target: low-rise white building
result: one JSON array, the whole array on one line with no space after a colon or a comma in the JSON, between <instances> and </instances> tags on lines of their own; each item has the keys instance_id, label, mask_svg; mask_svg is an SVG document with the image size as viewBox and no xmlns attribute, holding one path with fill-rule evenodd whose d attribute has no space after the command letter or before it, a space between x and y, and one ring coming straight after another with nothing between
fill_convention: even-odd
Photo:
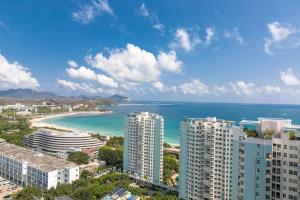
<instances>
[{"instance_id":1,"label":"low-rise white building","mask_svg":"<svg viewBox=\"0 0 300 200\"><path fill-rule=\"evenodd\" d=\"M58 156L60 157L64 157L64 155L68 153L69 150L73 148L80 149L93 148L97 148L104 145L104 143L95 138L92 137L91 134L83 132L73 132L57 131L45 129L39 129L39 130L30 135L24 137L23 139L24 147L35 150L40 152Z\"/></svg>"},{"instance_id":2,"label":"low-rise white building","mask_svg":"<svg viewBox=\"0 0 300 200\"><path fill-rule=\"evenodd\" d=\"M70 183L75 180L79 179L79 166L71 162L61 159L57 158L11 144L4 142L0 142L0 175L8 180L21 186L30 186L47 189L54 188L60 183Z\"/></svg>"}]
</instances>

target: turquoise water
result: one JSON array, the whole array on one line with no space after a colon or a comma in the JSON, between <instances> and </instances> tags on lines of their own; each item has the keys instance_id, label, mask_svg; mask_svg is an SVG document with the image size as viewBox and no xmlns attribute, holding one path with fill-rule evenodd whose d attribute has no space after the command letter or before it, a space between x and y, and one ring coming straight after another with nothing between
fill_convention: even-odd
<instances>
[{"instance_id":1,"label":"turquoise water","mask_svg":"<svg viewBox=\"0 0 300 200\"><path fill-rule=\"evenodd\" d=\"M179 144L179 125L183 117L200 117L215 116L222 119L231 120L238 122L243 119L249 119L254 120L258 117L274 117L289 118L295 121L293 123L300 123L300 106L296 105L274 105L252 104L242 104L220 103L185 103L163 102L138 102L134 104L123 104L116 106L109 107L113 112L108 114L100 115L83 115L59 117L47 119L45 122L59 125L61 126L83 130L93 131L103 135L118 136L123 136L124 116L128 113L136 111L145 111L157 113L163 116L165 121L165 135L164 140L169 143L175 144Z\"/></svg>"}]
</instances>

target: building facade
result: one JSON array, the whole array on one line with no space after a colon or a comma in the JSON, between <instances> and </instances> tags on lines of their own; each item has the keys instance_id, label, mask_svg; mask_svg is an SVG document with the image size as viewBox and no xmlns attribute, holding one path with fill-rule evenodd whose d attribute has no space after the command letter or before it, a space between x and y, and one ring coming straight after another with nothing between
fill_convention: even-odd
<instances>
[{"instance_id":1,"label":"building facade","mask_svg":"<svg viewBox=\"0 0 300 200\"><path fill-rule=\"evenodd\" d=\"M232 167L233 135L242 133L240 127L234 126L233 121L220 120L213 117L207 117L209 118L190 119L186 119L181 122L180 143L180 154L179 197L183 199L190 200L228 199L235 199L231 197L232 185L232 174L231 165Z\"/></svg>"},{"instance_id":2,"label":"building facade","mask_svg":"<svg viewBox=\"0 0 300 200\"><path fill-rule=\"evenodd\" d=\"M97 139L93 138L90 134L82 132L70 132L56 131L45 129L39 129L39 130L30 135L24 137L23 142L25 147L31 149L44 153L54 155L61 157L73 148L85 149L92 148L98 148L104 144Z\"/></svg>"},{"instance_id":3,"label":"building facade","mask_svg":"<svg viewBox=\"0 0 300 200\"><path fill-rule=\"evenodd\" d=\"M284 128L282 132L274 137L272 141L272 177L271 196L270 200L300 200L300 126L292 125Z\"/></svg>"},{"instance_id":4,"label":"building facade","mask_svg":"<svg viewBox=\"0 0 300 200\"><path fill-rule=\"evenodd\" d=\"M21 186L29 186L41 188L46 189L54 188L60 183L70 183L75 180L79 179L79 166L71 162L70 162L50 156L41 153L4 142L0 142L0 175L8 180Z\"/></svg>"},{"instance_id":5,"label":"building facade","mask_svg":"<svg viewBox=\"0 0 300 200\"><path fill-rule=\"evenodd\" d=\"M124 147L124 152L123 169L132 173L139 177L144 178L157 183L162 181L163 169L163 146L164 126L164 122L163 117L156 114L145 112L135 112L127 115L125 119Z\"/></svg>"},{"instance_id":6,"label":"building facade","mask_svg":"<svg viewBox=\"0 0 300 200\"><path fill-rule=\"evenodd\" d=\"M238 142L238 147L234 150L239 150L233 154L237 162L233 162L233 176L237 177L237 182L233 182L234 187L232 188L237 188L237 191L233 190L233 196L237 195L235 199L242 200L246 200L251 199L256 200L265 199L266 196L270 196L270 190L266 190L266 188L270 188L271 172L271 163L272 143L272 139L264 139L252 137L247 137L245 134L233 142Z\"/></svg>"}]
</instances>

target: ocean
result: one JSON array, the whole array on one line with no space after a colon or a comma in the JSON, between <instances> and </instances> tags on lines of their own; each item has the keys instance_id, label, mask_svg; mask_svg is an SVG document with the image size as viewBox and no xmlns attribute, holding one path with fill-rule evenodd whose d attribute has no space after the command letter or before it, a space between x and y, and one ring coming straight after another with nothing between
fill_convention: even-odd
<instances>
[{"instance_id":1,"label":"ocean","mask_svg":"<svg viewBox=\"0 0 300 200\"><path fill-rule=\"evenodd\" d=\"M77 115L51 118L44 121L47 123L54 124L69 128L73 128L86 131L92 131L101 135L116 136L123 136L124 118L125 115L131 112L138 111L146 111L156 113L161 115L164 117L165 125L165 132L164 141L173 144L179 144L180 121L185 117L197 118L201 118L209 116L229 120L235 121L237 125L239 121L245 119L254 120L260 117L264 117L287 118L292 119L295 124L300 123L300 105L277 105L255 104L220 103L193 103L171 102L152 102L140 101L128 104L121 104L109 107L113 112L108 114L100 115Z\"/></svg>"}]
</instances>

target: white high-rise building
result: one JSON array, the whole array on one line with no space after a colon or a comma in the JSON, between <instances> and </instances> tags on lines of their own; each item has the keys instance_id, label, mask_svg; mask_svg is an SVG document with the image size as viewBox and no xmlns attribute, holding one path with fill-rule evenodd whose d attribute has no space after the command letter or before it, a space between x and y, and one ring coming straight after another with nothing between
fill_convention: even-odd
<instances>
[{"instance_id":1,"label":"white high-rise building","mask_svg":"<svg viewBox=\"0 0 300 200\"><path fill-rule=\"evenodd\" d=\"M272 140L272 175L271 200L300 200L300 126L294 125L290 125L285 127L281 133L274 136Z\"/></svg>"},{"instance_id":2,"label":"white high-rise building","mask_svg":"<svg viewBox=\"0 0 300 200\"><path fill-rule=\"evenodd\" d=\"M154 182L161 182L163 173L163 147L164 125L164 121L162 117L156 114L145 112L135 112L127 115L125 120L124 147L124 154L123 169L132 173L142 178L144 178Z\"/></svg>"},{"instance_id":3,"label":"white high-rise building","mask_svg":"<svg viewBox=\"0 0 300 200\"><path fill-rule=\"evenodd\" d=\"M207 117L209 118L191 119L186 119L181 122L180 145L180 165L179 188L179 197L186 200L203 200L232 199L231 194L232 186L231 181L232 177L231 173L233 140L233 135L241 133L241 128L234 125L232 121L220 120L213 117Z\"/></svg>"}]
</instances>

